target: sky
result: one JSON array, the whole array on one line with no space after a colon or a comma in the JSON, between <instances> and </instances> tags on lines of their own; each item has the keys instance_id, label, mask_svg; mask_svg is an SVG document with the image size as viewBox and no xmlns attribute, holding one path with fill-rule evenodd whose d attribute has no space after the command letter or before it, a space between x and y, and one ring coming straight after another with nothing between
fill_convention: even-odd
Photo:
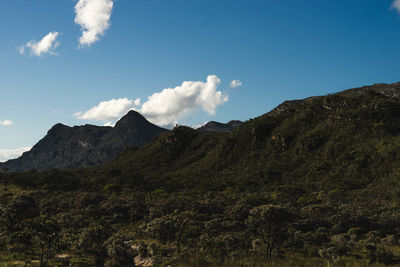
<instances>
[{"instance_id":1,"label":"sky","mask_svg":"<svg viewBox=\"0 0 400 267\"><path fill-rule=\"evenodd\" d=\"M62 123L70 126L89 124L112 126L119 118L132 109L139 111L150 121L164 127L171 128L177 123L192 126L200 125L208 121L248 120L266 113L284 101L337 92L341 90L376 83L390 83L400 81L400 0L189 0L13 0L0 2L0 161L15 158L38 142L55 123Z\"/></svg>"}]
</instances>

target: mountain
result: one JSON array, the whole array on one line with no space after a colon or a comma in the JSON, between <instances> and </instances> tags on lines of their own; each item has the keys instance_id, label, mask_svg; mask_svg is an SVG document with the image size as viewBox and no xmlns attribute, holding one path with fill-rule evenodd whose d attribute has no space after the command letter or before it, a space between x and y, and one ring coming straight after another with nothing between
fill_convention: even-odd
<instances>
[{"instance_id":1,"label":"mountain","mask_svg":"<svg viewBox=\"0 0 400 267\"><path fill-rule=\"evenodd\" d=\"M238 127L242 122L237 120L233 120L226 123L226 124L213 121L211 121L205 124L204 126L197 128L198 131L203 132L228 132L232 131Z\"/></svg>"},{"instance_id":2,"label":"mountain","mask_svg":"<svg viewBox=\"0 0 400 267\"><path fill-rule=\"evenodd\" d=\"M275 190L277 186L290 185L302 187L310 186L306 190L357 190L381 179L394 179L400 172L400 84L380 84L343 91L331 95L312 97L301 100L286 101L268 113L242 123L234 132L201 132L185 127L176 127L172 131L163 133L147 146L132 150L126 150L108 163L97 168L101 174L117 170L121 171L121 176L135 184L146 185L153 189L160 189L180 187L201 190L217 190L231 187L246 190Z\"/></svg>"},{"instance_id":3,"label":"mountain","mask_svg":"<svg viewBox=\"0 0 400 267\"><path fill-rule=\"evenodd\" d=\"M71 127L61 124L54 125L48 132L46 136L35 145L30 151L26 152L19 158L0 164L0 169L6 168L12 171L24 171L33 169L41 171L53 168L64 169L97 165L108 161L124 150L128 146L142 146L148 143L156 136L160 133L166 130L148 122L142 115L135 111L131 111L118 121L114 127L103 127L91 125L77 126Z\"/></svg>"},{"instance_id":4,"label":"mountain","mask_svg":"<svg viewBox=\"0 0 400 267\"><path fill-rule=\"evenodd\" d=\"M379 84L342 91L334 94L284 102L271 111L242 123L233 131L203 132L181 126L161 133L145 146L128 148L107 163L93 167L68 171L50 170L43 172L0 173L0 210L4 224L0 235L13 242L4 242L3 251L11 251L18 246L30 246L28 251L41 250L36 242L26 243L24 238L13 238L25 230L42 232L31 227L33 222L45 219L54 219L67 234L59 236L69 243L68 254L76 265L103 266L105 261L115 264L117 257L121 260L119 266L140 254L138 259L154 260L162 265L203 266L235 266L240 262L244 266L271 265L270 257L278 258L274 266L312 266L333 264L367 266L371 264L399 265L400 244L400 83L392 84ZM53 132L66 131L65 126L57 125ZM82 128L82 137L91 134L88 128ZM130 244L126 251L124 244Z\"/></svg>"}]
</instances>

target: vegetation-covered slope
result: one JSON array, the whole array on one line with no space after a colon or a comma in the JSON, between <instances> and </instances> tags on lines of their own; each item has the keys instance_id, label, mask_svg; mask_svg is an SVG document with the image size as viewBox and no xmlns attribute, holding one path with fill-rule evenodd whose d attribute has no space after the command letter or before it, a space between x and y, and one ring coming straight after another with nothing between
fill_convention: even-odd
<instances>
[{"instance_id":1,"label":"vegetation-covered slope","mask_svg":"<svg viewBox=\"0 0 400 267\"><path fill-rule=\"evenodd\" d=\"M156 179L153 186L165 188L166 184L172 182L176 185L186 182L191 184L204 183L208 180L213 186L222 185L222 189L243 185L243 190L260 189L260 186L269 188L281 184L300 184L315 189L358 189L378 180L395 176L398 168L400 120L400 99L385 96L373 91L369 91L360 96L346 96L336 95L314 98L293 107L289 104L283 104L274 111L247 122L231 133L201 134L189 128L179 127L160 136L149 145L139 149L131 149L126 151L110 163L95 170L98 174L106 170L118 169L126 181L145 176Z\"/></svg>"},{"instance_id":2,"label":"vegetation-covered slope","mask_svg":"<svg viewBox=\"0 0 400 267\"><path fill-rule=\"evenodd\" d=\"M338 262L358 262L363 265L373 262L388 264L398 263L400 258L400 160L400 113L399 86L395 84L360 88L331 95L284 103L269 113L244 123L232 132L204 133L185 127L178 127L169 132L164 132L146 146L128 149L110 162L102 166L72 171L58 171L15 173L1 173L0 180L8 190L1 192L3 226L0 247L4 251L14 251L17 259L22 243L14 235L28 239L31 259L41 254L40 246L43 235L36 227L38 220L51 228L56 224L64 253L68 254L70 260L84 264L79 255L84 255L88 264L119 266L124 262L149 260L156 264L181 263L188 266L213 264L219 267L224 261L229 267L235 263L249 265L254 261L261 265L264 259L283 257L288 261L294 258L299 265L304 257L316 264L322 264L321 258Z\"/></svg>"}]
</instances>

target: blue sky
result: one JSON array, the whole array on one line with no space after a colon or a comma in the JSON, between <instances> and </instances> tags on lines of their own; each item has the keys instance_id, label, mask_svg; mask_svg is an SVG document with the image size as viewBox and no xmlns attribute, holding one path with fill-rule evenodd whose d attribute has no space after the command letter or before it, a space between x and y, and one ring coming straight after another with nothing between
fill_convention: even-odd
<instances>
[{"instance_id":1,"label":"blue sky","mask_svg":"<svg viewBox=\"0 0 400 267\"><path fill-rule=\"evenodd\" d=\"M175 123L194 125L211 120L226 122L232 119L246 120L264 114L285 100L332 93L344 89L381 82L389 83L400 81L400 17L393 0L295 0L101 0L80 0L81 4L105 5L101 12L109 12L110 18L105 21L87 18L84 5L78 21L77 0L15 0L0 2L0 125L0 161L10 157L10 150L32 146L43 137L52 125L59 122L70 125L114 123L123 112L131 108L141 111L154 122L171 125ZM94 31L95 41L85 38L86 42L80 41L82 31ZM239 80L243 84L235 88L230 87L231 80ZM37 46L46 35L49 46ZM140 97L140 106L134 103ZM184 95L191 91L190 97Z\"/></svg>"}]
</instances>

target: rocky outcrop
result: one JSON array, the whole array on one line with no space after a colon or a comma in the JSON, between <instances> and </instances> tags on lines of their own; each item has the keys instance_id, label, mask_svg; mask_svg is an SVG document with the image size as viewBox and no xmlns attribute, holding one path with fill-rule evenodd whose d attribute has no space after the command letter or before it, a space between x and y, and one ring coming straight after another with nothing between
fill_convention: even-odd
<instances>
[{"instance_id":1,"label":"rocky outcrop","mask_svg":"<svg viewBox=\"0 0 400 267\"><path fill-rule=\"evenodd\" d=\"M10 171L23 171L35 169L41 171L53 168L62 169L67 169L79 167L86 167L96 165L107 162L120 153L126 148L132 146L142 146L148 143L156 136L160 133L167 130L155 125L149 122L141 115L135 111L131 111L118 121L114 127L103 127L91 125L77 126L71 127L61 124L56 124L50 129L45 137L41 140L29 151L24 153L20 158L0 164L0 169L6 169Z\"/></svg>"},{"instance_id":2,"label":"rocky outcrop","mask_svg":"<svg viewBox=\"0 0 400 267\"><path fill-rule=\"evenodd\" d=\"M355 97L368 94L375 94L382 95L388 97L400 99L400 82L391 84L380 83L374 84L370 86L365 86L357 88L350 89L344 90L332 95L337 95L345 97ZM300 100L291 100L285 101L281 104L265 115L270 116L279 115L287 110L294 109L311 104L316 101L318 101L325 98L327 96L313 96L315 97L310 97ZM324 102L322 106L326 109L332 108ZM336 107L339 103L335 103ZM340 104L344 105L347 103L342 103Z\"/></svg>"}]
</instances>

